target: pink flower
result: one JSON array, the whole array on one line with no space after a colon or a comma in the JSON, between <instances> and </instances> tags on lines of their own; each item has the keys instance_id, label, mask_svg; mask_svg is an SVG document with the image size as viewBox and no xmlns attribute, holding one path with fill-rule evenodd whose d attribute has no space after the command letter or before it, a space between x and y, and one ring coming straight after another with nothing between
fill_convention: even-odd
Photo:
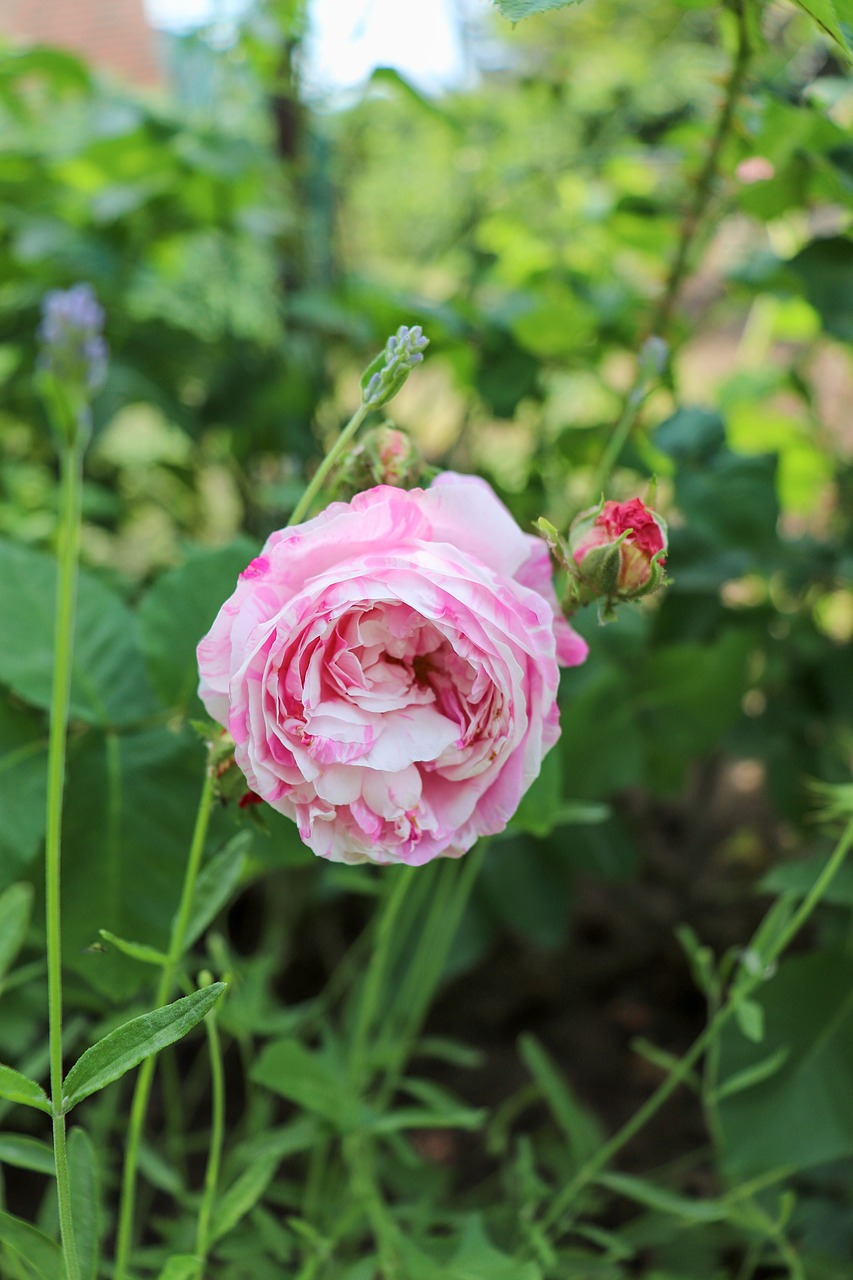
<instances>
[{"instance_id":1,"label":"pink flower","mask_svg":"<svg viewBox=\"0 0 853 1280\"><path fill-rule=\"evenodd\" d=\"M641 499L636 498L624 503L610 501L582 513L573 521L569 536L569 545L580 579L598 594L607 596L629 598L645 593L648 588L657 586L663 580L663 555L667 546L665 522L659 515L645 506Z\"/></svg>"},{"instance_id":2,"label":"pink flower","mask_svg":"<svg viewBox=\"0 0 853 1280\"><path fill-rule=\"evenodd\" d=\"M422 864L440 855L460 856L482 835L503 831L560 732L557 705L558 664L582 663L588 649L559 613L545 543L522 532L485 482L446 472L426 491L377 486L299 526L274 533L246 571L198 648L201 698L213 718L231 732L236 758L252 792L297 822L302 839L318 854L336 861Z\"/></svg>"}]
</instances>

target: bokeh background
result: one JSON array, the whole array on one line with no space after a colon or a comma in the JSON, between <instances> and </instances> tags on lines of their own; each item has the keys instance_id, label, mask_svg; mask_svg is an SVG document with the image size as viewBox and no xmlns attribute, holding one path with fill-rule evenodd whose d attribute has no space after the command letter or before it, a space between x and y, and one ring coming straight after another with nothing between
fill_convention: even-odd
<instances>
[{"instance_id":1,"label":"bokeh background","mask_svg":"<svg viewBox=\"0 0 853 1280\"><path fill-rule=\"evenodd\" d=\"M449 1071L447 1081L479 1105L501 1106L524 1085L515 1039L522 1029L538 1035L606 1129L623 1120L659 1077L660 1065L630 1049L637 1035L678 1053L704 1023L706 1008L675 930L685 923L716 952L745 944L771 893L803 894L827 850L808 780L850 783L853 702L853 363L853 90L844 53L797 8L780 2L763 10L743 88L707 189L685 279L671 315L658 308L715 128L736 37L733 14L697 0L594 0L512 26L485 0L412 6L276 0L239 6L1 0L0 30L0 533L24 558L5 584L0 716L0 886L37 873L42 827L44 714L14 658L33 644L25 557L54 547L57 491L55 452L32 386L39 304L46 290L90 280L106 310L111 362L86 463L83 561L126 637L132 633L169 718L140 703L102 725L83 715L71 746L66 891L68 957L81 1010L138 990L141 974L85 951L101 924L156 943L178 882L201 758L185 721L197 713L191 648L257 543L286 520L323 449L359 401L359 372L399 323L422 323L432 344L390 412L433 464L484 474L526 528L542 514L560 528L594 499L592 477L625 401L643 340L665 329L672 369L649 397L611 481L611 497L653 494L671 524L670 588L602 629L591 612L574 619L591 643L590 661L563 678L563 738L509 835L490 849L460 931L433 1028L477 1042L487 1055L475 1072ZM775 1008L794 1008L795 1071L788 1091L741 1093L722 1123L721 1169L741 1177L789 1164L803 1180L795 1230L832 1277L853 1258L849 1200L853 1111L842 1106L826 1127L805 1132L801 1114L834 1073L853 1070L853 1018L848 1001L814 1008L813 991L835 991L849 975L853 878L842 879L809 938L809 996L795 967L775 979ZM285 822L254 838L250 875L222 927L236 954L288 1004L315 996L370 912L371 874L316 865ZM706 1141L700 1108L688 1093L628 1155L636 1169L680 1158ZM464 1188L479 1184L508 1149L510 1119L493 1145L448 1131L425 1156ZM708 1234L644 1245L661 1275L720 1276L732 1240ZM10 1055L27 1053L39 1030L35 1003L14 995L3 1025ZM717 1176L701 1161L690 1168L699 1192ZM168 778L171 808L155 813L151 798Z\"/></svg>"}]
</instances>

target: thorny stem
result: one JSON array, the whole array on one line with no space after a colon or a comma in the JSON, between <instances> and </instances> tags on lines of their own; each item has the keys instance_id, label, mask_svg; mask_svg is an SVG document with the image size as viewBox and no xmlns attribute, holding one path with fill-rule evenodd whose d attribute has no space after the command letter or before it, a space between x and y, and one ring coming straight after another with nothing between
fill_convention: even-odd
<instances>
[{"instance_id":1,"label":"thorny stem","mask_svg":"<svg viewBox=\"0 0 853 1280\"><path fill-rule=\"evenodd\" d=\"M74 442L60 444L62 474L59 529L59 563L57 580L54 661L49 738L45 868L50 1070L53 1139L62 1246L68 1280L79 1280L80 1274L73 1229L63 1104L61 912L61 842L67 730L69 715L77 577L80 539L83 447L80 433Z\"/></svg>"},{"instance_id":2,"label":"thorny stem","mask_svg":"<svg viewBox=\"0 0 853 1280\"><path fill-rule=\"evenodd\" d=\"M145 1059L139 1070L132 1100L123 1172L114 1275L114 1280L124 1280L132 1242L134 1200L139 1150L156 1063L156 1054ZM183 951L191 913L196 882L203 852L214 792L214 778L207 769L201 795L184 880L180 904L173 923L167 960L163 967L155 999L155 1007L160 1007L169 1000Z\"/></svg>"},{"instance_id":3,"label":"thorny stem","mask_svg":"<svg viewBox=\"0 0 853 1280\"><path fill-rule=\"evenodd\" d=\"M743 976L732 990L706 1028L655 1091L621 1129L588 1160L555 1199L542 1224L546 1230L558 1233L566 1229L571 1220L569 1210L577 1196L594 1181L615 1156L649 1121L684 1080L730 1019L764 981L766 968L771 967L808 920L845 860L853 841L853 818L851 818L827 863L789 922L768 949L761 971Z\"/></svg>"},{"instance_id":4,"label":"thorny stem","mask_svg":"<svg viewBox=\"0 0 853 1280\"><path fill-rule=\"evenodd\" d=\"M687 272L693 246L705 216L718 170L721 153L731 130L736 104L744 83L752 52L749 39L747 9L748 0L734 0L731 6L737 19L737 48L727 82L715 129L702 167L696 179L693 195L684 214L674 256L663 292L654 311L650 328L651 333L666 337L676 302Z\"/></svg>"}]
</instances>

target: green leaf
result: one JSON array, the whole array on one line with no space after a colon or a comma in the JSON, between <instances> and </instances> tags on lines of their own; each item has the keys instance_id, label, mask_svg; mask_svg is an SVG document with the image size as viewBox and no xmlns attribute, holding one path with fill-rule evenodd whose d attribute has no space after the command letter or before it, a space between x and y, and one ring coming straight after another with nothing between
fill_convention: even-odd
<instances>
[{"instance_id":1,"label":"green leaf","mask_svg":"<svg viewBox=\"0 0 853 1280\"><path fill-rule=\"evenodd\" d=\"M560 745L559 743L544 757L539 774L523 797L510 824L511 828L541 837L547 835L556 824L562 800L562 779Z\"/></svg>"},{"instance_id":2,"label":"green leaf","mask_svg":"<svg viewBox=\"0 0 853 1280\"><path fill-rule=\"evenodd\" d=\"M675 928L675 935L688 960L694 983L704 995L708 995L717 984L715 960L713 950L701 942L694 929L689 925L682 923Z\"/></svg>"},{"instance_id":3,"label":"green leaf","mask_svg":"<svg viewBox=\"0 0 853 1280\"><path fill-rule=\"evenodd\" d=\"M226 983L215 983L177 1001L131 1020L121 1026L84 1052L68 1073L63 1086L65 1112L69 1111L83 1099L111 1084L146 1058L180 1039L201 1021L224 992Z\"/></svg>"},{"instance_id":4,"label":"green leaf","mask_svg":"<svg viewBox=\"0 0 853 1280\"><path fill-rule=\"evenodd\" d=\"M50 1144L27 1135L7 1132L0 1135L0 1163L4 1163L50 1176L54 1176L55 1166L53 1150Z\"/></svg>"},{"instance_id":5,"label":"green leaf","mask_svg":"<svg viewBox=\"0 0 853 1280\"><path fill-rule=\"evenodd\" d=\"M168 957L165 953L147 945L126 940L104 929L99 929L100 936L123 954L144 963L160 967L168 963Z\"/></svg>"},{"instance_id":6,"label":"green leaf","mask_svg":"<svg viewBox=\"0 0 853 1280\"><path fill-rule=\"evenodd\" d=\"M203 866L197 880L186 937L186 949L190 948L201 935L229 900L242 874L245 864L247 850L252 840L252 832L246 831L237 834L222 850Z\"/></svg>"},{"instance_id":7,"label":"green leaf","mask_svg":"<svg viewBox=\"0 0 853 1280\"><path fill-rule=\"evenodd\" d=\"M218 1200L213 1217L212 1241L215 1242L230 1232L237 1224L260 1200L273 1178L280 1161L279 1156L275 1155L257 1161L248 1167Z\"/></svg>"},{"instance_id":8,"label":"green leaf","mask_svg":"<svg viewBox=\"0 0 853 1280\"><path fill-rule=\"evenodd\" d=\"M225 547L192 555L183 565L162 575L142 600L138 613L140 640L150 677L159 696L167 706L188 709L194 701L199 678L196 654L197 643L209 629L222 605L236 588L238 576L258 552L257 546L248 539L241 539Z\"/></svg>"},{"instance_id":9,"label":"green leaf","mask_svg":"<svg viewBox=\"0 0 853 1280\"><path fill-rule=\"evenodd\" d=\"M157 711L136 638L136 622L118 596L92 575L80 572L72 669L70 716L92 724L126 726ZM27 548L0 541L0 614L4 619L4 642L0 655L0 682L6 683L27 702L45 709L49 708L52 688L56 566L52 558Z\"/></svg>"},{"instance_id":10,"label":"green leaf","mask_svg":"<svg viewBox=\"0 0 853 1280\"><path fill-rule=\"evenodd\" d=\"M93 1145L86 1132L81 1127L75 1127L69 1134L67 1148L73 1229L82 1280L96 1280L100 1248L101 1217L100 1184L97 1156Z\"/></svg>"},{"instance_id":11,"label":"green leaf","mask_svg":"<svg viewBox=\"0 0 853 1280\"><path fill-rule=\"evenodd\" d=\"M541 1271L535 1263L521 1261L500 1251L492 1244L478 1215L472 1215L466 1223L459 1248L450 1263L445 1273L447 1280L541 1280Z\"/></svg>"},{"instance_id":12,"label":"green leaf","mask_svg":"<svg viewBox=\"0 0 853 1280\"><path fill-rule=\"evenodd\" d=\"M35 1273L39 1280L65 1280L66 1272L63 1254L60 1246L32 1225L8 1213L0 1211L0 1241L21 1257Z\"/></svg>"},{"instance_id":13,"label":"green leaf","mask_svg":"<svg viewBox=\"0 0 853 1280\"><path fill-rule=\"evenodd\" d=\"M740 1002L735 1008L734 1016L738 1026L745 1037L753 1043L760 1043L764 1037L764 1010L756 1000L748 999Z\"/></svg>"},{"instance_id":14,"label":"green leaf","mask_svg":"<svg viewBox=\"0 0 853 1280\"><path fill-rule=\"evenodd\" d=\"M414 1129L427 1129L431 1128L477 1130L482 1128L488 1118L489 1112L484 1108L473 1108L459 1105L455 1107L446 1106L439 1112L425 1108L409 1107L396 1107L388 1113L362 1117L361 1124L365 1131L374 1134L388 1134Z\"/></svg>"},{"instance_id":15,"label":"green leaf","mask_svg":"<svg viewBox=\"0 0 853 1280\"><path fill-rule=\"evenodd\" d=\"M755 643L747 631L730 629L722 632L709 643L684 643L661 646L649 655L639 674L637 701L648 749L648 781L658 790L671 792L681 787L690 762L719 744L727 730L740 716L742 698L748 683L748 659Z\"/></svg>"},{"instance_id":16,"label":"green leaf","mask_svg":"<svg viewBox=\"0 0 853 1280\"><path fill-rule=\"evenodd\" d=\"M720 1091L750 1069L755 1070L784 1050L788 1055L775 1072L753 1084L722 1098L719 1111L723 1137L725 1173L741 1180L784 1166L799 1169L853 1155L853 1090L849 1087L853 1071L853 960L839 950L784 961L775 977L763 986L760 997L765 1019L765 1035L760 1047L748 1041L733 1026L725 1029L722 1038Z\"/></svg>"},{"instance_id":17,"label":"green leaf","mask_svg":"<svg viewBox=\"0 0 853 1280\"><path fill-rule=\"evenodd\" d=\"M851 20L850 7L849 3L845 5L845 0L795 0L796 4L806 13L849 55L851 51L849 37L849 31L845 32L839 21L840 16L846 7L846 20L849 25Z\"/></svg>"},{"instance_id":18,"label":"green leaf","mask_svg":"<svg viewBox=\"0 0 853 1280\"><path fill-rule=\"evenodd\" d=\"M768 1079L778 1071L788 1059L790 1051L787 1046L783 1046L753 1065L728 1077L714 1092L714 1098L717 1102L762 1082Z\"/></svg>"},{"instance_id":19,"label":"green leaf","mask_svg":"<svg viewBox=\"0 0 853 1280\"><path fill-rule=\"evenodd\" d=\"M345 1129L352 1120L354 1113L354 1101L348 1092L345 1072L323 1052L310 1050L294 1039L283 1039L266 1045L251 1071L252 1080L304 1108L325 1118L338 1128Z\"/></svg>"},{"instance_id":20,"label":"green leaf","mask_svg":"<svg viewBox=\"0 0 853 1280\"><path fill-rule=\"evenodd\" d=\"M793 895L798 901L806 896L825 867L829 855L818 855L809 858L781 863L773 868L761 880L761 889L769 893ZM853 908L853 861L848 860L837 871L822 898L824 902Z\"/></svg>"},{"instance_id":21,"label":"green leaf","mask_svg":"<svg viewBox=\"0 0 853 1280\"><path fill-rule=\"evenodd\" d=\"M179 894L201 786L204 753L188 728L177 734L159 728L139 733L115 734L87 733L70 748L63 843L63 961L68 968L115 1000L125 1000L148 979L138 962L116 951L92 953L89 947L101 926L123 939L141 939L159 951L168 949L169 925ZM215 813L213 823L223 820Z\"/></svg>"},{"instance_id":22,"label":"green leaf","mask_svg":"<svg viewBox=\"0 0 853 1280\"><path fill-rule=\"evenodd\" d=\"M629 1175L602 1173L595 1180L610 1190L650 1209L694 1223L720 1221L726 1217L726 1206L712 1200L695 1200L658 1186L644 1179Z\"/></svg>"},{"instance_id":23,"label":"green leaf","mask_svg":"<svg viewBox=\"0 0 853 1280\"><path fill-rule=\"evenodd\" d=\"M504 17L513 22L517 22L529 17L542 13L565 8L579 2L579 0L493 0Z\"/></svg>"},{"instance_id":24,"label":"green leaf","mask_svg":"<svg viewBox=\"0 0 853 1280\"><path fill-rule=\"evenodd\" d=\"M43 1088L37 1083L10 1067L0 1064L0 1097L12 1102L29 1106L50 1114L51 1110L49 1099Z\"/></svg>"},{"instance_id":25,"label":"green leaf","mask_svg":"<svg viewBox=\"0 0 853 1280\"><path fill-rule=\"evenodd\" d=\"M30 709L12 705L5 697L0 696L0 811L3 815L0 832L0 883L13 879L29 864L38 852L45 833L47 765L47 735L43 717L33 713Z\"/></svg>"},{"instance_id":26,"label":"green leaf","mask_svg":"<svg viewBox=\"0 0 853 1280\"><path fill-rule=\"evenodd\" d=\"M193 1255L175 1255L166 1262L160 1273L158 1280L197 1280L199 1273L199 1258Z\"/></svg>"},{"instance_id":27,"label":"green leaf","mask_svg":"<svg viewBox=\"0 0 853 1280\"><path fill-rule=\"evenodd\" d=\"M846 342L853 340L853 240L843 237L830 237L813 241L802 250L787 265L801 280L807 299L819 314L826 332Z\"/></svg>"},{"instance_id":28,"label":"green leaf","mask_svg":"<svg viewBox=\"0 0 853 1280\"><path fill-rule=\"evenodd\" d=\"M603 1133L595 1118L576 1098L551 1057L537 1039L531 1034L525 1034L519 1038L519 1050L520 1056L536 1082L566 1138L573 1163L579 1165L600 1146L603 1140Z\"/></svg>"},{"instance_id":29,"label":"green leaf","mask_svg":"<svg viewBox=\"0 0 853 1280\"><path fill-rule=\"evenodd\" d=\"M5 976L18 953L25 939L29 923L33 899L33 890L31 885L24 883L17 883L8 887L0 896L0 981Z\"/></svg>"}]
</instances>

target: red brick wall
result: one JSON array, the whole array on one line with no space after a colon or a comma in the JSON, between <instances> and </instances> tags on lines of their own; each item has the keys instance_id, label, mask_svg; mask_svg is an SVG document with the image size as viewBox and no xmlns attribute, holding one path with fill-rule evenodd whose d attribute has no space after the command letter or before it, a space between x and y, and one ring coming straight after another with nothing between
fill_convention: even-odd
<instances>
[{"instance_id":1,"label":"red brick wall","mask_svg":"<svg viewBox=\"0 0 853 1280\"><path fill-rule=\"evenodd\" d=\"M60 46L81 54L87 61L132 83L143 86L157 85L163 82L163 72L157 60L156 36L147 23L142 0L0 0L0 35Z\"/></svg>"}]
</instances>

